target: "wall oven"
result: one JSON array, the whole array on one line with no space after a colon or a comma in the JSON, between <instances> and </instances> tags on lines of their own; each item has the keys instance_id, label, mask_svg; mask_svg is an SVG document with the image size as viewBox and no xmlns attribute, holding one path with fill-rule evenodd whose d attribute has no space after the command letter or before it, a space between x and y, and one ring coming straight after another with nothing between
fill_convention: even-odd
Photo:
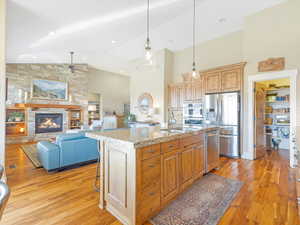
<instances>
[{"instance_id":1,"label":"wall oven","mask_svg":"<svg viewBox=\"0 0 300 225\"><path fill-rule=\"evenodd\" d=\"M197 100L195 101L185 101L183 105L183 124L187 126L193 126L202 125L204 120L203 108L203 104L201 100Z\"/></svg>"}]
</instances>

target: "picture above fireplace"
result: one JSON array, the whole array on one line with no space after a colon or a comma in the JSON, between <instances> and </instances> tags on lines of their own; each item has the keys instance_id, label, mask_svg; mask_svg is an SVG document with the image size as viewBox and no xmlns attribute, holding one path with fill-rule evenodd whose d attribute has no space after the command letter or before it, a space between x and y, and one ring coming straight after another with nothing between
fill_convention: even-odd
<instances>
[{"instance_id":1,"label":"picture above fireplace","mask_svg":"<svg viewBox=\"0 0 300 225\"><path fill-rule=\"evenodd\" d=\"M63 132L63 114L59 113L36 113L35 116L35 132L36 134L41 133Z\"/></svg>"}]
</instances>

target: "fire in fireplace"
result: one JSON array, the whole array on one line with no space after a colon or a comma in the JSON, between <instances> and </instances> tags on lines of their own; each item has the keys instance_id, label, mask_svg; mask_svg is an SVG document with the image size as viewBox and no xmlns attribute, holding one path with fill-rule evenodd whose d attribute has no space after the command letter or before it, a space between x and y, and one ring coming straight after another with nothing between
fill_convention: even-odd
<instances>
[{"instance_id":1,"label":"fire in fireplace","mask_svg":"<svg viewBox=\"0 0 300 225\"><path fill-rule=\"evenodd\" d=\"M63 130L63 115L60 113L36 113L35 116L35 133L45 133L58 132L62 132Z\"/></svg>"}]
</instances>

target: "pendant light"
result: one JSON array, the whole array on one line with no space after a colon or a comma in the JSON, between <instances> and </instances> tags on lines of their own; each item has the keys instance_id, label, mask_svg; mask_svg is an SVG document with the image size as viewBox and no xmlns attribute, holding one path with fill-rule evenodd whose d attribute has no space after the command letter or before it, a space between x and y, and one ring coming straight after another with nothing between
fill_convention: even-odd
<instances>
[{"instance_id":1,"label":"pendant light","mask_svg":"<svg viewBox=\"0 0 300 225\"><path fill-rule=\"evenodd\" d=\"M149 23L150 17L149 19L150 4L150 0L147 0L147 37L145 46L146 54L145 53L146 60L151 61L152 56L151 49L149 34Z\"/></svg>"},{"instance_id":2,"label":"pendant light","mask_svg":"<svg viewBox=\"0 0 300 225\"><path fill-rule=\"evenodd\" d=\"M70 55L71 61L69 67L69 68L72 74L73 73L75 72L75 67L73 63L74 52L72 51L71 50Z\"/></svg>"},{"instance_id":3,"label":"pendant light","mask_svg":"<svg viewBox=\"0 0 300 225\"><path fill-rule=\"evenodd\" d=\"M193 20L193 58L192 71L192 75L195 79L197 76L196 68L195 57L195 36L196 20L196 0L194 0L194 5Z\"/></svg>"}]
</instances>

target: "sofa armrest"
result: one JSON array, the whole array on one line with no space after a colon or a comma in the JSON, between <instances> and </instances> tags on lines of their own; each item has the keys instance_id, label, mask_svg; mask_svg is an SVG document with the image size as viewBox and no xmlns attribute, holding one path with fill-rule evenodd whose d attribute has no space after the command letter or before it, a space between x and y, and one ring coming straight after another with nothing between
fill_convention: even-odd
<instances>
[{"instance_id":1,"label":"sofa armrest","mask_svg":"<svg viewBox=\"0 0 300 225\"><path fill-rule=\"evenodd\" d=\"M49 171L50 170L56 169L60 167L59 160L60 156L60 150L59 146L50 142L44 141L40 141L42 142L38 142L37 146L38 152L38 158L41 163L45 169Z\"/></svg>"}]
</instances>

